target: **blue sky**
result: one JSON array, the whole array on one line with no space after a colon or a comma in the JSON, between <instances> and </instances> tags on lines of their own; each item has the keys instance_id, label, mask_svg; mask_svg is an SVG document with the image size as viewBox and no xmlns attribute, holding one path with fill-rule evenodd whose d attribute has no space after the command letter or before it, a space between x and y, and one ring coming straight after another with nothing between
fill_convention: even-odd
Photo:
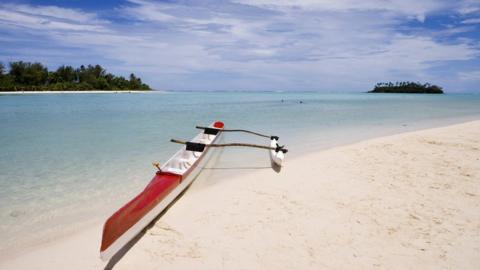
<instances>
[{"instance_id":1,"label":"blue sky","mask_svg":"<svg viewBox=\"0 0 480 270\"><path fill-rule=\"evenodd\" d=\"M56 0L44 1L7 1L0 2L0 61L6 63L19 60L43 62L52 70L61 65L100 64L114 74L125 75L134 72L158 90L284 90L346 92L369 90L376 82L405 80L435 83L442 86L449 92L480 92L480 0L474 0L296 0L166 1L129 0L125 1Z\"/></svg>"}]
</instances>

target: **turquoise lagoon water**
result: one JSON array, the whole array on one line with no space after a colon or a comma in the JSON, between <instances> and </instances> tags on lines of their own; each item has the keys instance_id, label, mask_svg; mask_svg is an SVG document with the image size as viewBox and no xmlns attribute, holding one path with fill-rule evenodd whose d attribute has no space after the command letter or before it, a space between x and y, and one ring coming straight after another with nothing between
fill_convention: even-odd
<instances>
[{"instance_id":1,"label":"turquoise lagoon water","mask_svg":"<svg viewBox=\"0 0 480 270\"><path fill-rule=\"evenodd\" d=\"M287 159L304 153L373 137L471 120L480 118L480 95L425 95L357 94L281 93L210 92L188 92L111 94L54 94L0 95L0 247L0 251L45 240L79 228L84 224L102 220L142 189L151 178L154 172L151 161L166 161L180 146L168 142L170 138L189 139L197 133L194 125L206 125L215 120L223 120L228 128L246 128L280 136L290 150ZM247 168L261 168L269 165L267 154L262 150L224 149L212 168L229 169L230 174L240 173ZM266 143L264 139L228 133L223 141L242 141Z\"/></svg>"}]
</instances>

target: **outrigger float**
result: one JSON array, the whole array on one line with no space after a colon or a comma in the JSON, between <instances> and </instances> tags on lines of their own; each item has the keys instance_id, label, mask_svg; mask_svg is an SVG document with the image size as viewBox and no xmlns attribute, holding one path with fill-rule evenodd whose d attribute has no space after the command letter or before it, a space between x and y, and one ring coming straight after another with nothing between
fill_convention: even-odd
<instances>
[{"instance_id":1,"label":"outrigger float","mask_svg":"<svg viewBox=\"0 0 480 270\"><path fill-rule=\"evenodd\" d=\"M283 146L278 145L278 137L266 135L242 129L224 129L224 123L217 121L207 127L197 126L202 132L188 142L171 139L172 142L186 145L176 153L162 166L157 163L152 163L158 170L153 178L143 191L108 218L104 225L100 253L101 259L105 261L109 260L146 227L182 193L193 181L207 161L211 153L210 148L238 146L259 148L269 150L271 161L276 166L281 166L287 151ZM241 143L216 144L223 132L244 132L271 139L269 146Z\"/></svg>"}]
</instances>

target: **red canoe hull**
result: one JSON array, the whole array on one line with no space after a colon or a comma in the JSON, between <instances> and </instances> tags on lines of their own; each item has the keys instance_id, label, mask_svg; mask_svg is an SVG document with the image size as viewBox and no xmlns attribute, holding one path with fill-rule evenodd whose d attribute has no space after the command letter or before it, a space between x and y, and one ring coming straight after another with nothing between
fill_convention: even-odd
<instances>
[{"instance_id":1,"label":"red canoe hull","mask_svg":"<svg viewBox=\"0 0 480 270\"><path fill-rule=\"evenodd\" d=\"M108 219L104 225L101 249L102 252L106 249L115 241L150 211L176 187L180 182L182 177L179 175L168 173L157 173L146 188L142 192L121 208Z\"/></svg>"}]
</instances>

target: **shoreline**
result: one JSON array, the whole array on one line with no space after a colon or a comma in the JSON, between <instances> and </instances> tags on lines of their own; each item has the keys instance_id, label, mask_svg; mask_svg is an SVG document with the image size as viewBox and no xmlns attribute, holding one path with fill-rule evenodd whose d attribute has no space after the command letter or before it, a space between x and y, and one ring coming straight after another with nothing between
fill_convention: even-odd
<instances>
[{"instance_id":1,"label":"shoreline","mask_svg":"<svg viewBox=\"0 0 480 270\"><path fill-rule=\"evenodd\" d=\"M258 210L262 213L254 213L257 208L253 207L250 213L245 209L248 205L244 205L244 200L249 201L263 200L272 196L263 194L264 193L270 193L272 188L274 193L281 193L274 195L293 201L302 201L301 196L302 192L292 193L285 193L286 187L297 189L300 187L293 187L289 184L289 180L299 181L308 184L317 185L307 179L291 179L295 178L292 174L294 170L311 170L309 164L317 163L320 158L325 163L332 165L334 169L328 168L324 168L332 176L343 178L348 177L348 172L335 171L335 167L338 169L345 169L340 166L341 162L349 162L356 166L363 161L354 159L359 155L364 155L365 149L373 148L365 158L371 158L370 154L376 159L381 160L390 159L390 156L379 157L384 148L396 148L390 153L394 159L396 155L400 155L398 162L403 162L402 151L411 151L415 152L415 146L409 146L408 143L398 148L398 144L412 139L419 140L423 150L428 151L433 150L441 145L444 145L445 156L458 155L457 151L450 149L456 145L443 144L436 137L443 139L453 140L457 140L456 146L471 143L475 138L464 130L480 133L480 120L443 127L431 128L418 131L411 131L403 133L370 139L355 143L306 154L287 161L286 166L280 174L275 174L267 170L250 171L231 178L233 173L230 171L222 171L218 172L210 170L205 170L182 199L177 202L147 233L119 262L118 266L126 269L140 263L148 257L147 251L151 249L158 263L166 263L165 267L172 268L184 266L186 262L189 267L194 267L199 261L198 256L202 254L208 257L204 263L210 263L212 268L219 268L217 257L212 255L213 251L209 252L198 252L192 249L192 244L187 240L192 234L198 238L200 245L205 244L205 240L208 239L207 235L216 239L223 232L223 236L229 238L225 233L229 232L240 237L244 233L254 233L256 228L258 233L260 231L265 233L263 227L257 224L258 227L245 231L230 230L213 233L211 225L216 221L215 215L220 218L220 223L228 227L234 225L226 219L224 214L215 211L219 209L217 204L222 201L216 201L215 194L229 203L233 203L231 207L237 210L247 211L247 213L242 213L245 219L256 217L250 222L255 223L257 219L264 219L268 217L275 219L275 215L271 217L269 211L265 212L261 206ZM101 228L102 224L95 224L88 228L61 239L55 240L49 242L18 253L7 260L1 260L0 265L5 264L10 269L25 269L29 262L31 267L35 260L37 266L45 262L45 268L78 267L78 269L96 269L103 267L104 263L98 258L98 247L100 242ZM363 173L368 174L364 184L370 185L371 183L368 177L375 177L376 174L382 174L387 178L391 177L392 171L399 174L398 178L391 184L398 185L404 182L408 184L405 188L415 183L410 180L411 176L407 177L394 167L385 169L385 167L377 167L376 170L372 170L376 165L373 163L366 164L372 167L368 173L368 169L355 168ZM290 214L285 214L282 210L293 210L291 209L278 209L273 202L283 207L296 207L293 205L288 206L278 200L270 201L268 198L264 203L270 207L278 215L285 215L290 218L303 216L302 212L307 210L298 209ZM441 175L436 174L436 168L432 168L424 164L424 169L441 178L447 177L449 170L442 170ZM201 200L206 207L202 208L201 213L197 214L190 206ZM194 232L191 224L196 224L195 217L200 219L205 228L203 229L198 229L199 233ZM349 207L345 206L340 208L328 200L323 202L340 211L347 211ZM161 252L166 252L166 248L173 248L170 253L178 252L179 256L170 254L165 259ZM247 182L241 185L249 186L250 191L240 190L241 194L238 194L237 188L243 188L238 184L241 182ZM256 261L249 253L241 250L239 252L245 256L248 261ZM478 153L478 138L470 148L474 153ZM76 258L74 264L70 264L70 261L62 261L61 258L71 257ZM316 197L322 198L331 196L320 190ZM239 248L246 244L242 239L236 239L238 246L232 248ZM473 194L475 196L467 195L467 199L476 198L479 206L478 195L474 189ZM410 162L405 169L408 172L414 170L408 166L415 167L415 163ZM332 183L328 182L323 182L331 189L339 188ZM268 265L269 268L286 268L286 265ZM413 221L422 220L424 219L414 212ZM235 266L235 259L231 258L229 266L236 268L241 266ZM252 245L258 250L264 252L265 246ZM273 254L266 254L269 262L273 263ZM145 261L145 268L151 267L154 262L150 258L150 265ZM240 223L240 227L249 225L235 218L236 221ZM432 196L437 196L429 190L421 190ZM346 226L345 220L341 218L339 222L341 226ZM278 233L284 233L284 227L276 228ZM474 176L479 173L476 166L474 172L469 174ZM251 181L253 179L267 179L265 182ZM230 212L230 214L236 216L242 212L237 211ZM186 237L178 238L174 232L177 232ZM426 174L425 179L435 182L435 179L430 178ZM54 254L50 261L44 258L49 255ZM260 267L263 265L252 264L247 267ZM339 184L348 189L348 184L340 182ZM314 224L316 223L305 218L304 222ZM459 162L467 158L463 155L456 158L460 158ZM450 177L464 177L470 178L461 174ZM453 164L440 164L439 167L443 166L446 167ZM291 221L283 220L287 225L291 225ZM191 257L181 255L190 254L187 252L193 252ZM404 196L411 199L409 194L405 192ZM296 228L295 226L290 228L296 233L300 232L291 228ZM463 135L457 131L464 129ZM81 252L79 258L73 256L78 256L77 252ZM278 185L285 185L283 190ZM75 250L75 254L71 254L72 249ZM165 243L159 246L159 241ZM428 226L435 226L436 222L432 224ZM331 211L325 208L321 208L326 211ZM337 163L332 163L332 158ZM350 193L356 193L349 189ZM353 194L353 196L359 196L359 194ZM453 197L456 194L448 194ZM361 211L369 211L367 208ZM418 155L425 154L418 152ZM370 193L376 190L369 190ZM368 224L374 227L375 224ZM236 201L231 201L233 197ZM213 218L208 218L209 214ZM223 243L219 238L217 240ZM222 248L228 248L227 245ZM292 242L293 245L298 243ZM453 158L450 162L454 162ZM348 171L352 170L348 167ZM206 219L203 215L207 215ZM438 219L442 217L434 217ZM264 222L268 222L268 218ZM283 239L290 241L291 239ZM217 250L221 254L221 250Z\"/></svg>"}]
</instances>

